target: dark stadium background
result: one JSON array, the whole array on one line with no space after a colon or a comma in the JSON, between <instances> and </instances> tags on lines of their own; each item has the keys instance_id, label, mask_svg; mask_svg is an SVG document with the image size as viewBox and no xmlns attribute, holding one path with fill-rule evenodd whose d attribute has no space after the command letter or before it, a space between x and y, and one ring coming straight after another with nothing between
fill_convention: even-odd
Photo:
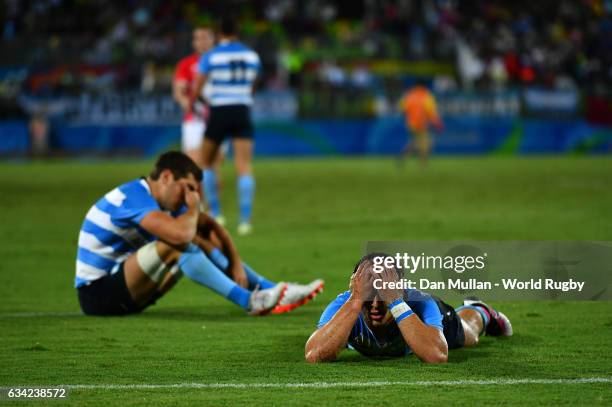
<instances>
[{"instance_id":1,"label":"dark stadium background","mask_svg":"<svg viewBox=\"0 0 612 407\"><path fill-rule=\"evenodd\" d=\"M304 359L304 346L327 304L348 288L349 276L367 241L596 241L609 246L612 236L612 0L480 0L212 1L0 0L0 403L10 386L67 387L72 405L380 405L609 405L612 398L612 304L608 301L496 301L492 304L511 318L515 334L510 338L482 337L478 348L452 350L445 365L425 365L414 357L376 361L346 350L337 363L308 365ZM255 101L256 147L254 170L257 182L251 236L233 236L242 258L258 272L275 281L307 281L324 277L326 289L315 300L287 314L253 318L217 295L185 279L144 313L124 318L95 318L82 315L73 286L78 233L88 208L106 192L127 181L148 173L158 152L180 147L180 109L171 96L171 79L176 62L189 53L192 27L215 22L229 8L239 18L242 40L256 48L263 61L263 75ZM399 166L394 158L408 136L395 104L404 90L422 80L434 91L446 129L435 137L435 153L425 169L412 159ZM221 198L230 233L235 231L238 210L231 159L221 168ZM601 277L609 276L609 264L601 264Z\"/></svg>"},{"instance_id":2,"label":"dark stadium background","mask_svg":"<svg viewBox=\"0 0 612 407\"><path fill-rule=\"evenodd\" d=\"M215 26L218 16L230 9L240 22L242 39L259 52L264 68L254 115L258 122L257 153L261 155L309 155L390 154L398 151L405 141L403 124L395 105L403 91L422 78L436 93L447 131L436 142L437 153L526 153L609 152L612 117L612 2L599 0L567 1L454 1L450 0L386 1L198 1L174 2L154 0L117 2L65 0L31 1L7 0L3 1L0 57L1 155L22 156L32 152L39 154L102 155L131 154L152 156L162 150L179 145L180 108L171 98L171 80L176 61L190 53L191 28L200 24ZM33 120L40 139L34 143L29 137Z\"/></svg>"}]
</instances>

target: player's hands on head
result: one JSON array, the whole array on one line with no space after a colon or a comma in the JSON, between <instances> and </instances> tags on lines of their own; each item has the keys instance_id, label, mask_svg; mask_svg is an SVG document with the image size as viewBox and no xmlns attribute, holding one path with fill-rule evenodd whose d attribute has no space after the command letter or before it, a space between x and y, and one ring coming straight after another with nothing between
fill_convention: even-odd
<instances>
[{"instance_id":1,"label":"player's hands on head","mask_svg":"<svg viewBox=\"0 0 612 407\"><path fill-rule=\"evenodd\" d=\"M201 182L200 184L199 182L196 189L197 194L198 193L200 201L204 201L204 193Z\"/></svg>"},{"instance_id":2,"label":"player's hands on head","mask_svg":"<svg viewBox=\"0 0 612 407\"><path fill-rule=\"evenodd\" d=\"M187 185L183 184L183 188L185 203L189 208L193 208L194 207L199 208L199 206L201 198L201 192L198 190L189 188Z\"/></svg>"},{"instance_id":3,"label":"player's hands on head","mask_svg":"<svg viewBox=\"0 0 612 407\"><path fill-rule=\"evenodd\" d=\"M351 276L350 284L351 296L355 299L361 302L373 300L374 290L373 285L374 277L372 272L373 264L370 260L366 260L359 265L357 271Z\"/></svg>"},{"instance_id":4,"label":"player's hands on head","mask_svg":"<svg viewBox=\"0 0 612 407\"><path fill-rule=\"evenodd\" d=\"M399 280L397 273L394 267L387 267L385 266L382 272L378 276L382 281L382 288L377 290L380 298L388 304L399 298L402 298L404 293L403 289L389 288L385 288L383 287L388 287L388 283L398 282Z\"/></svg>"}]
</instances>

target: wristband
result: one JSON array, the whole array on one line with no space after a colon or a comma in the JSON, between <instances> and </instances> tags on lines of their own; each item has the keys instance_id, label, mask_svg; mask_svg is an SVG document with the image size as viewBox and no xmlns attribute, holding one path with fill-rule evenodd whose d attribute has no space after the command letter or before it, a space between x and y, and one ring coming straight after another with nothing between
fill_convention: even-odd
<instances>
[{"instance_id":1,"label":"wristband","mask_svg":"<svg viewBox=\"0 0 612 407\"><path fill-rule=\"evenodd\" d=\"M402 298L396 300L389 304L389 308L395 320L398 324L404 319L408 317L414 313L412 309L404 302Z\"/></svg>"},{"instance_id":2,"label":"wristband","mask_svg":"<svg viewBox=\"0 0 612 407\"><path fill-rule=\"evenodd\" d=\"M405 304L405 303L402 297L400 297L393 301L388 305L388 308L391 310L396 306L403 303Z\"/></svg>"}]
</instances>

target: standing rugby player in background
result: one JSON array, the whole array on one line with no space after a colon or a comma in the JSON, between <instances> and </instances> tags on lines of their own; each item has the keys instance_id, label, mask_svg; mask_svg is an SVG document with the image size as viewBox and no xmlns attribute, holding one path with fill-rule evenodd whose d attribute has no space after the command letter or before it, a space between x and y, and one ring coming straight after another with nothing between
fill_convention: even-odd
<instances>
[{"instance_id":1,"label":"standing rugby player in background","mask_svg":"<svg viewBox=\"0 0 612 407\"><path fill-rule=\"evenodd\" d=\"M202 149L204 174L203 187L212 216L218 218L222 216L218 191L217 176L213 169L213 164L221 145L226 138L232 138L235 165L238 176L237 184L240 213L238 235L245 235L252 232L251 216L255 187L255 182L252 174L253 132L250 108L253 102L254 83L260 69L260 60L256 52L239 42L237 24L233 19L226 17L221 21L218 45L201 57L199 64L194 97L200 96L206 84L207 88L205 96L210 107L210 116Z\"/></svg>"}]
</instances>

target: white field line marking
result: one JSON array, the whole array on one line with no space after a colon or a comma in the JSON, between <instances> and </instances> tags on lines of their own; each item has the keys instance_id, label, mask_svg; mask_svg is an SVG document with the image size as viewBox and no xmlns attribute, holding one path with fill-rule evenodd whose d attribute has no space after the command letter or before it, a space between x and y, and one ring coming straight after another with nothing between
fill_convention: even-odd
<instances>
[{"instance_id":1,"label":"white field line marking","mask_svg":"<svg viewBox=\"0 0 612 407\"><path fill-rule=\"evenodd\" d=\"M352 387L352 388L365 387L398 386L416 386L420 387L441 386L507 385L535 384L552 385L607 383L612 383L612 377L593 377L591 378L559 379L507 379L473 380L425 381L378 381L356 382L313 382L291 383L186 383L162 384L72 384L45 386L45 387L91 390L136 390L159 389L226 389L275 388L314 388L318 389L325 388Z\"/></svg>"}]
</instances>

